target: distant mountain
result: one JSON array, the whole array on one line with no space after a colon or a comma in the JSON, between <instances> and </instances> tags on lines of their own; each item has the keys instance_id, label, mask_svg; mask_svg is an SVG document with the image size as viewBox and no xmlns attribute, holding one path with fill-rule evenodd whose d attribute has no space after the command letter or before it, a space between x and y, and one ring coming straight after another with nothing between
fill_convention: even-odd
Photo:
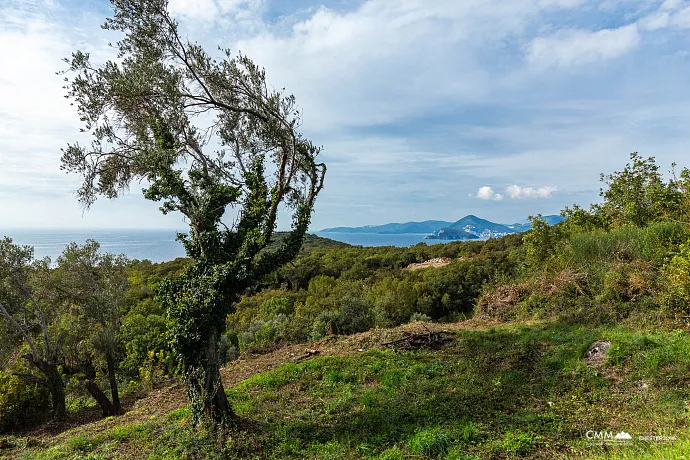
<instances>
[{"instance_id":1,"label":"distant mountain","mask_svg":"<svg viewBox=\"0 0 690 460\"><path fill-rule=\"evenodd\" d=\"M429 239L456 240L462 240L484 238L496 238L515 233L523 232L529 230L532 224L528 221L508 225L495 223L478 217L473 215L469 215L452 224L450 227L440 229L427 237ZM555 215L543 216L541 219L551 225L562 222L565 218Z\"/></svg>"},{"instance_id":2,"label":"distant mountain","mask_svg":"<svg viewBox=\"0 0 690 460\"><path fill-rule=\"evenodd\" d=\"M428 221L418 222L392 223L376 226L350 227L341 227L327 228L320 231L324 233L363 233L386 234L430 234L442 228L451 226L452 222L430 220Z\"/></svg>"},{"instance_id":3,"label":"distant mountain","mask_svg":"<svg viewBox=\"0 0 690 460\"><path fill-rule=\"evenodd\" d=\"M454 240L468 240L479 239L480 237L461 228L457 228L447 227L448 228L443 228L425 237L427 239Z\"/></svg>"},{"instance_id":4,"label":"distant mountain","mask_svg":"<svg viewBox=\"0 0 690 460\"><path fill-rule=\"evenodd\" d=\"M455 240L465 240L501 237L509 234L527 231L532 226L529 221L512 224L501 224L492 222L473 215L468 215L455 222L451 222L432 220L420 222L392 223L375 226L351 227L341 227L327 228L320 231L324 233L360 233L383 234L426 234L428 239ZM551 225L561 222L564 218L556 215L542 216L542 219Z\"/></svg>"},{"instance_id":5,"label":"distant mountain","mask_svg":"<svg viewBox=\"0 0 690 460\"><path fill-rule=\"evenodd\" d=\"M478 237L487 236L492 236L498 234L505 234L512 233L511 229L505 225L492 222L473 215L469 215L454 223L449 227L455 229L462 229L469 233Z\"/></svg>"}]
</instances>

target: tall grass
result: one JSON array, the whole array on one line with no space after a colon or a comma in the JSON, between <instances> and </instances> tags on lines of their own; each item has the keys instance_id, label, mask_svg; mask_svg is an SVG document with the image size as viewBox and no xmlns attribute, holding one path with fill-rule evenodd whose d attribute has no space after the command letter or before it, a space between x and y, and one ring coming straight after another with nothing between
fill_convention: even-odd
<instances>
[{"instance_id":1,"label":"tall grass","mask_svg":"<svg viewBox=\"0 0 690 460\"><path fill-rule=\"evenodd\" d=\"M673 222L659 222L643 228L628 226L607 231L597 231L573 235L570 239L567 254L573 263L579 266L589 266L614 261L628 261L636 259L643 259L660 265L671 251L676 250L679 244L687 241L690 233L684 224Z\"/></svg>"}]
</instances>

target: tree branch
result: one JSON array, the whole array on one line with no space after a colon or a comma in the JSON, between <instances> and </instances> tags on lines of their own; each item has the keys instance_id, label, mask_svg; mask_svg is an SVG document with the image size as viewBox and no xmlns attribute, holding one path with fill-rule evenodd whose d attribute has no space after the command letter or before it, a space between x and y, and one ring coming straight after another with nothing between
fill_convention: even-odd
<instances>
[{"instance_id":1,"label":"tree branch","mask_svg":"<svg viewBox=\"0 0 690 460\"><path fill-rule=\"evenodd\" d=\"M6 318L21 334L27 342L32 352L33 356L38 356L35 346L28 331L21 327L18 323L7 311L2 303L0 301L0 314Z\"/></svg>"},{"instance_id":2,"label":"tree branch","mask_svg":"<svg viewBox=\"0 0 690 460\"><path fill-rule=\"evenodd\" d=\"M47 387L49 387L49 383L47 379L38 377L32 374L28 373L14 373L11 375L14 375L21 378L43 385Z\"/></svg>"}]
</instances>

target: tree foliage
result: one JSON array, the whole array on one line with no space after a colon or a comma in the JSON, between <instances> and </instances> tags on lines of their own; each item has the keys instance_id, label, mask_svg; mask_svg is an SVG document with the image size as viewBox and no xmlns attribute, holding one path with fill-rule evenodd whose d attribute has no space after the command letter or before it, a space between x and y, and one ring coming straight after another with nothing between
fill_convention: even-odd
<instances>
[{"instance_id":1,"label":"tree foliage","mask_svg":"<svg viewBox=\"0 0 690 460\"><path fill-rule=\"evenodd\" d=\"M567 225L572 232L619 227L630 225L643 227L653 222L669 220L677 220L687 222L688 216L687 212L690 201L690 170L684 168L676 178L674 163L670 179L664 180L654 157L644 158L635 152L630 154L630 161L623 170L607 174L601 173L600 180L606 185L599 190L604 202L591 205L588 211L577 205L565 208L561 214L567 217Z\"/></svg>"},{"instance_id":2,"label":"tree foliage","mask_svg":"<svg viewBox=\"0 0 690 460\"><path fill-rule=\"evenodd\" d=\"M673 181L665 183L653 156L645 159L637 153L632 153L630 157L631 162L621 171L607 175L601 174L601 181L608 187L601 190L600 195L605 199L601 211L614 226L629 225L642 226L677 214L681 196Z\"/></svg>"},{"instance_id":3,"label":"tree foliage","mask_svg":"<svg viewBox=\"0 0 690 460\"><path fill-rule=\"evenodd\" d=\"M69 244L58 258L54 276L61 295L70 308L71 314L68 338L74 344L72 358L85 373L84 384L89 392L101 406L104 415L118 415L121 411L118 387L117 368L122 358L122 346L120 332L124 304L130 285L125 271L130 261L124 256L101 252L99 243L89 239L83 246L73 243ZM105 396L95 380L98 372L102 367L105 371L111 395L110 400Z\"/></svg>"}]
</instances>

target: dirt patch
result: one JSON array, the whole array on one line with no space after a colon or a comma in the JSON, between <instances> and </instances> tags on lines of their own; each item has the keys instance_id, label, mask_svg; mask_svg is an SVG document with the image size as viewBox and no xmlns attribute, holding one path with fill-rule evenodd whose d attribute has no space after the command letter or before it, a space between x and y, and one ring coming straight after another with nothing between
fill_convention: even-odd
<instances>
[{"instance_id":1,"label":"dirt patch","mask_svg":"<svg viewBox=\"0 0 690 460\"><path fill-rule=\"evenodd\" d=\"M451 262L451 258L436 258L420 263L413 263L408 265L404 270L412 271L420 269L429 268L438 268L449 265Z\"/></svg>"}]
</instances>

